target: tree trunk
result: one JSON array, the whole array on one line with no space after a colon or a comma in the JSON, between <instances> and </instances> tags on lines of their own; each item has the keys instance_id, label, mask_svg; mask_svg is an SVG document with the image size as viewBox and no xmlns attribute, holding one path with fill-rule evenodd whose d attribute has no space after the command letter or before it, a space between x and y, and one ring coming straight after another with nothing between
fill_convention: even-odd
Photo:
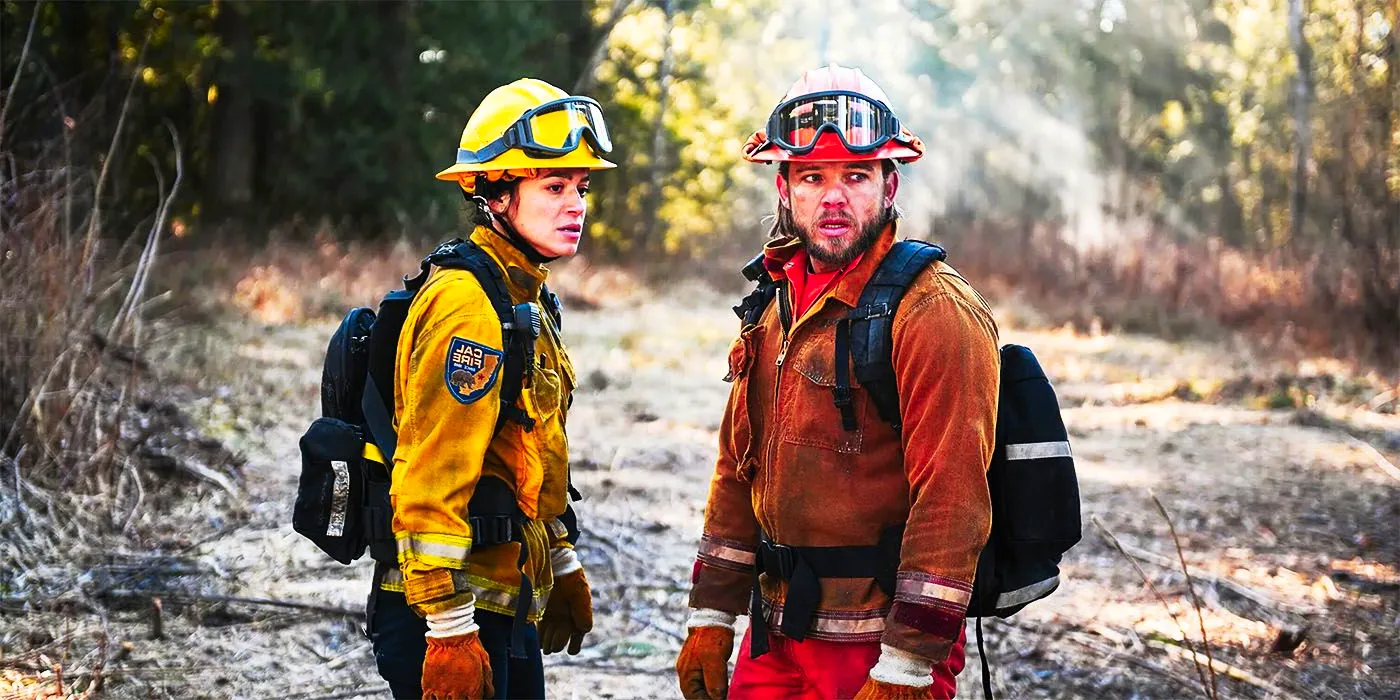
<instances>
[{"instance_id":1,"label":"tree trunk","mask_svg":"<svg viewBox=\"0 0 1400 700\"><path fill-rule=\"evenodd\" d=\"M640 240L645 254L650 255L664 251L664 235L657 230L659 225L659 213L663 200L662 189L665 171L666 141L665 120L674 64L674 48L672 39L675 15L675 0L666 0L665 5L666 20L662 62L660 68L660 87L657 110L653 123L653 133L650 169L648 204L644 213L644 230Z\"/></svg>"},{"instance_id":2,"label":"tree trunk","mask_svg":"<svg viewBox=\"0 0 1400 700\"><path fill-rule=\"evenodd\" d=\"M378 104L380 123L388 126L380 136L380 151L385 170L390 180L386 185L386 192L393 191L406 202L411 198L404 186L415 181L409 176L417 164L412 162L411 147L406 137L411 131L404 126L421 122L421 108L410 91L410 71L416 64L417 58L410 31L414 3L396 0L378 5L379 24L377 56L378 65L388 99ZM406 224L401 215L397 223L401 226Z\"/></svg>"},{"instance_id":3,"label":"tree trunk","mask_svg":"<svg viewBox=\"0 0 1400 700\"><path fill-rule=\"evenodd\" d=\"M1289 0L1289 37L1297 64L1295 78L1291 97L1295 136L1293 191L1291 201L1291 241L1301 241L1307 212L1308 192L1308 165L1311 148L1311 137L1310 114L1313 90L1312 81L1312 53L1304 32L1304 23L1308 10L1304 5L1305 0Z\"/></svg>"},{"instance_id":4,"label":"tree trunk","mask_svg":"<svg viewBox=\"0 0 1400 700\"><path fill-rule=\"evenodd\" d=\"M227 53L216 75L217 97L214 107L212 158L208 197L215 217L230 215L253 202L256 158L254 115L254 96L252 92L252 36L245 11L236 5L225 5L218 17L216 30Z\"/></svg>"},{"instance_id":5,"label":"tree trunk","mask_svg":"<svg viewBox=\"0 0 1400 700\"><path fill-rule=\"evenodd\" d=\"M609 39L612 32L618 23L626 14L635 0L614 0L608 20L595 32L594 43L587 60L581 67L578 77L573 86L572 93L578 95L586 94L592 89L595 71L606 56Z\"/></svg>"}]
</instances>

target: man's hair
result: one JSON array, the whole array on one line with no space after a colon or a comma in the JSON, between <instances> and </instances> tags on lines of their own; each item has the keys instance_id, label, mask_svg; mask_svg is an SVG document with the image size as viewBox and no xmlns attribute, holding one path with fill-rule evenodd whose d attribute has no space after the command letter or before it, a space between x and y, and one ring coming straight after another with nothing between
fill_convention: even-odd
<instances>
[{"instance_id":1,"label":"man's hair","mask_svg":"<svg viewBox=\"0 0 1400 700\"><path fill-rule=\"evenodd\" d=\"M790 208L784 206L780 198L775 205L776 209L774 222L769 232L769 238L792 237L797 237L797 228ZM902 217L902 212L897 204L893 203L886 207L878 224L882 227ZM888 179L891 174L897 171L897 162L891 159L884 159L880 161L882 182ZM778 172L785 182L789 180L791 162L780 162Z\"/></svg>"}]
</instances>

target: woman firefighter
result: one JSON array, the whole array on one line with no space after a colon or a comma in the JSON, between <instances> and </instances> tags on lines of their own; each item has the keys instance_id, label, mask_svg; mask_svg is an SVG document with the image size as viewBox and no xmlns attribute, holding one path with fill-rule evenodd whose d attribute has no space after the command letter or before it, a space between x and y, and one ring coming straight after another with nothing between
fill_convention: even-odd
<instances>
[{"instance_id":1,"label":"woman firefighter","mask_svg":"<svg viewBox=\"0 0 1400 700\"><path fill-rule=\"evenodd\" d=\"M461 136L456 163L436 176L459 184L474 209L474 228L467 240L443 244L425 263L428 277L409 307L396 348L393 397L397 447L392 456L391 498L398 567L380 565L369 619L377 667L397 698L543 698L545 693L541 653L577 652L592 623L591 590L571 543L577 537L569 507L568 449L564 426L576 378L560 335L557 301L544 286L549 262L577 252L585 218L590 171L616 167L602 158L612 147L598 103L535 79L522 79L492 91L471 115Z\"/></svg>"}]
</instances>

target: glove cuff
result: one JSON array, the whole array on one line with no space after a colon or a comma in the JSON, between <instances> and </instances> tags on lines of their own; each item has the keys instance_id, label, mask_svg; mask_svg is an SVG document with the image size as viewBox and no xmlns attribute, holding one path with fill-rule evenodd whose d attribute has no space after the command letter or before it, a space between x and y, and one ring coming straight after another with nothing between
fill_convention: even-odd
<instances>
[{"instance_id":1,"label":"glove cuff","mask_svg":"<svg viewBox=\"0 0 1400 700\"><path fill-rule=\"evenodd\" d=\"M886 644L881 644L881 653L876 664L870 671L870 678L888 684L920 688L932 685L932 662L922 657L901 650Z\"/></svg>"},{"instance_id":2,"label":"glove cuff","mask_svg":"<svg viewBox=\"0 0 1400 700\"><path fill-rule=\"evenodd\" d=\"M699 608L693 610L686 624L687 630L699 627L722 627L733 632L736 619L736 615L715 609Z\"/></svg>"},{"instance_id":3,"label":"glove cuff","mask_svg":"<svg viewBox=\"0 0 1400 700\"><path fill-rule=\"evenodd\" d=\"M475 606L473 599L464 605L440 612L430 613L425 616L428 628L425 636L431 638L440 638L460 636L476 632L479 628L474 619Z\"/></svg>"},{"instance_id":4,"label":"glove cuff","mask_svg":"<svg viewBox=\"0 0 1400 700\"><path fill-rule=\"evenodd\" d=\"M553 576L557 579L563 576L582 569L582 565L573 547L556 547L551 550L551 564Z\"/></svg>"}]
</instances>

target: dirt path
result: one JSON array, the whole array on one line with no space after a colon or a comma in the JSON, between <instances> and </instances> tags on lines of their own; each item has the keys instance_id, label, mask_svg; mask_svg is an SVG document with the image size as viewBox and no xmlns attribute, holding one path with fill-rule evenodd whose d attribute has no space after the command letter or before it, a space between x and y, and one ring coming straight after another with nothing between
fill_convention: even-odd
<instances>
[{"instance_id":1,"label":"dirt path","mask_svg":"<svg viewBox=\"0 0 1400 700\"><path fill-rule=\"evenodd\" d=\"M1178 620L1194 641L1201 630L1176 567L1142 564L1168 605L1161 604L1091 523L1097 519L1126 546L1176 560L1165 522L1149 497L1154 493L1171 513L1197 582L1213 654L1250 680L1219 679L1221 697L1400 697L1400 482L1375 466L1375 456L1341 429L1349 425L1393 460L1400 449L1400 422L1394 416L1253 408L1239 378L1256 372L1241 355L1218 346L1173 344L1142 338L1012 330L1002 340L1033 346L1057 385L1074 442L1084 502L1085 538L1065 563L1067 582L1060 592L1009 621L987 624L995 684L1002 697L1169 698L1202 694L1195 670L1180 649ZM581 655L546 659L551 694L560 698L677 698L671 668L683 634L685 597L725 394L723 358L735 324L724 297L689 288L665 305L653 302L611 310L570 313L564 328L582 383L569 425L576 483L585 494L581 554L595 586L598 622ZM193 552L201 566L217 573L219 595L287 600L358 611L367 592L368 563L340 567L293 533L287 524L298 467L295 441L315 410L320 361L329 325L241 332L230 338L240 363L230 391L258 397L239 409L235 398L208 397L203 416L225 420L232 445L247 454L248 521ZM140 639L141 619L126 623L133 644L111 696L276 698L387 697L355 615L234 603L189 607L166 621L163 643ZM973 643L960 697L981 697ZM1306 627L1300 647L1289 642L1278 631L1295 623ZM1223 395L1214 404L1193 400L1200 393ZM1203 585L1203 576L1227 582Z\"/></svg>"}]
</instances>

